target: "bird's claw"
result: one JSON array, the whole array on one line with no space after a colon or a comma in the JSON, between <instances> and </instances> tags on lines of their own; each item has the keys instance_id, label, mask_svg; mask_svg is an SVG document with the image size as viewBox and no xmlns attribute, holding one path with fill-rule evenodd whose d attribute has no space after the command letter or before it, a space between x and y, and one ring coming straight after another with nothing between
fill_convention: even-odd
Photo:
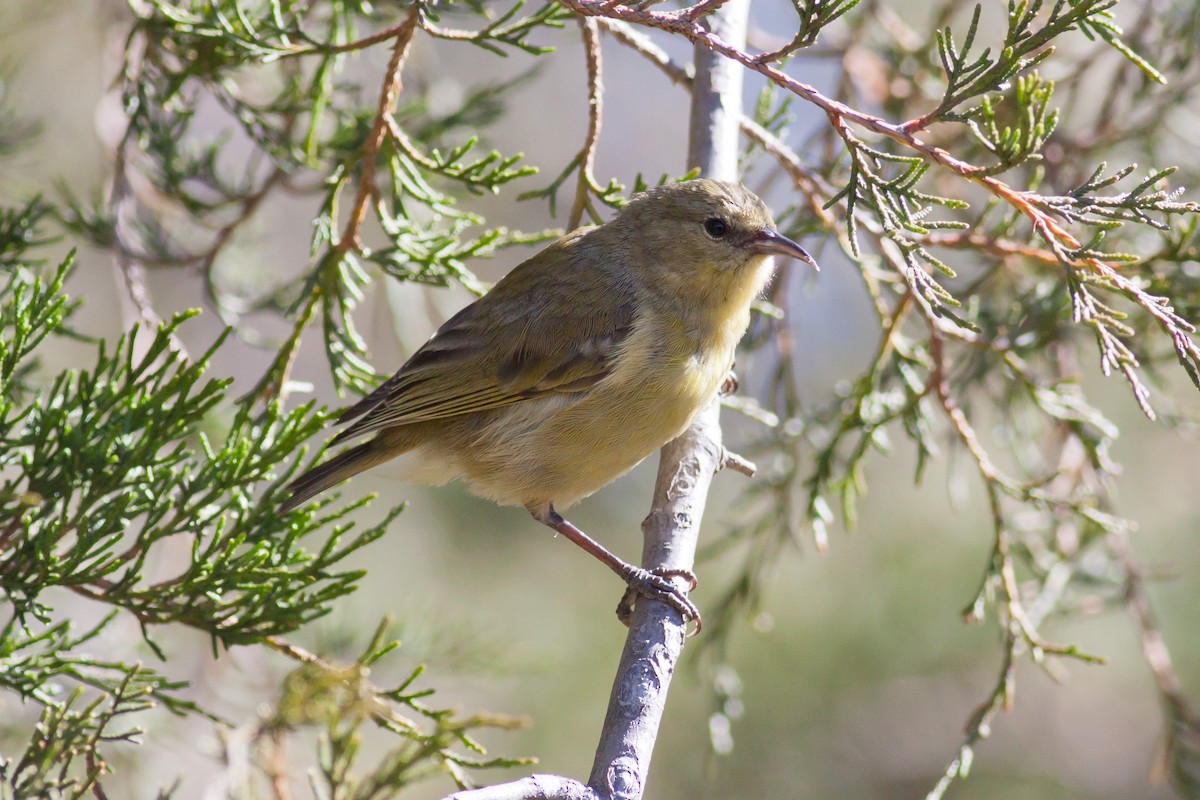
<instances>
[{"instance_id":1,"label":"bird's claw","mask_svg":"<svg viewBox=\"0 0 1200 800\"><path fill-rule=\"evenodd\" d=\"M731 395L737 392L740 384L736 373L731 369L725 376L719 388L719 395L723 397Z\"/></svg>"},{"instance_id":2,"label":"bird's claw","mask_svg":"<svg viewBox=\"0 0 1200 800\"><path fill-rule=\"evenodd\" d=\"M694 622L696 627L688 634L693 636L699 633L702 627L702 621L699 609L675 583L672 579L681 578L687 582L689 592L695 589L698 583L695 574L688 570L676 569L660 569L650 570L634 567L625 577L628 587L617 607L616 612L620 621L628 627L631 623L632 613L639 595L662 601L679 613L685 623Z\"/></svg>"}]
</instances>

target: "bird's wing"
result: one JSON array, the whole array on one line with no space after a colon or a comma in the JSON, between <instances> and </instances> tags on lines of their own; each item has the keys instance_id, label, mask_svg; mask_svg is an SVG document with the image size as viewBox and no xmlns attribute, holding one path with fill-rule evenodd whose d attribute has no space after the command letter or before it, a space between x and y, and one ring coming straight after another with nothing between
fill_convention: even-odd
<instances>
[{"instance_id":1,"label":"bird's wing","mask_svg":"<svg viewBox=\"0 0 1200 800\"><path fill-rule=\"evenodd\" d=\"M533 398L586 391L610 373L614 356L632 329L636 312L632 288L614 276L619 273L570 257L578 236L566 237L520 265L483 297L448 320L389 381L341 415L338 422L358 421L340 434L334 442L390 427L492 409ZM590 313L582 297L604 297L604 311Z\"/></svg>"}]
</instances>

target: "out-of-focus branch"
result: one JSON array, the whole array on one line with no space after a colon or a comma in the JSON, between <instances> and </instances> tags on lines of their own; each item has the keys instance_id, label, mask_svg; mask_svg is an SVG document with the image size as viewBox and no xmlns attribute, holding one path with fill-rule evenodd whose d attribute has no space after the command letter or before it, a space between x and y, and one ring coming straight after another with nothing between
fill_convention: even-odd
<instances>
[{"instance_id":1,"label":"out-of-focus branch","mask_svg":"<svg viewBox=\"0 0 1200 800\"><path fill-rule=\"evenodd\" d=\"M114 173L108 201L115 221L116 233L113 250L116 263L126 289L126 293L140 320L147 328L152 329L162 326L162 320L154 309L145 280L146 272L143 263L136 258L128 244L119 233L121 224L121 212L131 200L132 190L129 177L129 149L133 144L136 137L132 125L127 125L122 140L117 147L114 159ZM172 334L172 345L180 352L186 354L187 350L182 341Z\"/></svg>"},{"instance_id":2,"label":"out-of-focus branch","mask_svg":"<svg viewBox=\"0 0 1200 800\"><path fill-rule=\"evenodd\" d=\"M847 120L875 133L891 138L966 177L973 177L981 173L983 169L959 160L943 149L926 143L907 131L904 126L890 123L876 116L859 111L821 93L813 87L796 80L772 65L761 62L744 50L744 46L722 36L720 29L712 29L685 12L659 12L621 5L615 7L600 0L560 0L563 4L582 15L606 17L637 25L655 28L687 38L693 45L758 72L775 84L815 105L831 116Z\"/></svg>"},{"instance_id":3,"label":"out-of-focus branch","mask_svg":"<svg viewBox=\"0 0 1200 800\"><path fill-rule=\"evenodd\" d=\"M1189 788L1193 788L1200 779L1196 772L1197 755L1200 751L1200 717L1190 702L1176 673L1164 638L1155 618L1141 568L1133 552L1126 531L1118 530L1107 534L1106 544L1125 576L1125 599L1137 622L1144 658L1151 671L1165 717L1165 739L1161 761L1155 766L1156 777L1172 779L1180 796L1190 796Z\"/></svg>"}]
</instances>

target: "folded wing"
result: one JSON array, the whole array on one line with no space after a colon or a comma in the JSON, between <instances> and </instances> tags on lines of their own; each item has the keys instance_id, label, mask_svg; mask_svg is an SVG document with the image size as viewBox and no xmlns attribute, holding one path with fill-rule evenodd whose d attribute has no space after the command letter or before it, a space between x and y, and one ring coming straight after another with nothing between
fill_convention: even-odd
<instances>
[{"instance_id":1,"label":"folded wing","mask_svg":"<svg viewBox=\"0 0 1200 800\"><path fill-rule=\"evenodd\" d=\"M486 295L448 320L385 384L343 413L338 422L357 421L340 434L335 442L392 427L493 409L552 394L578 394L586 391L610 374L615 357L632 329L635 317L633 289L619 278L620 270L605 269L605 264L570 257L585 233L565 238L517 267ZM605 299L602 309L580 315L580 294Z\"/></svg>"}]
</instances>

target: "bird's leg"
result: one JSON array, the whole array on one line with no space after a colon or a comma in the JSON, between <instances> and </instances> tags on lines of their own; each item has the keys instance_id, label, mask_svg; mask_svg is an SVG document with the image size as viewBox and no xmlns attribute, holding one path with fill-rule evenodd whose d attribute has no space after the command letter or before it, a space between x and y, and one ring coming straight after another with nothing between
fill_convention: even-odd
<instances>
[{"instance_id":1,"label":"bird's leg","mask_svg":"<svg viewBox=\"0 0 1200 800\"><path fill-rule=\"evenodd\" d=\"M696 621L696 633L700 630L701 620L699 609L672 581L671 577L684 577L694 589L696 582L695 576L685 570L649 570L635 566L624 561L563 517L548 504L543 506L529 508L531 515L538 521L559 533L607 566L628 584L630 591L626 593L618 607L618 616L628 625L628 614L632 609L631 592L662 601L680 613L685 622Z\"/></svg>"}]
</instances>

